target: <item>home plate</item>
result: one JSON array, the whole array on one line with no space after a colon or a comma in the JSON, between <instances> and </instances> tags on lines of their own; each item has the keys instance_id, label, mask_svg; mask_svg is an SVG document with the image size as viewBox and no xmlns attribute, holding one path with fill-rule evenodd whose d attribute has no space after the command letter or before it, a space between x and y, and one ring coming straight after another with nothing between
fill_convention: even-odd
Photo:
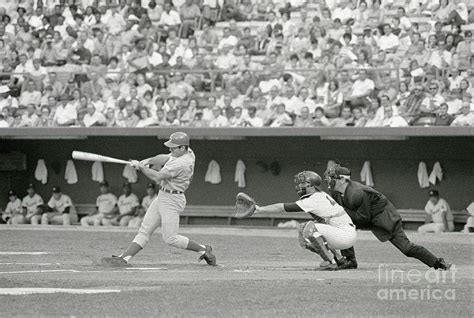
<instances>
[{"instance_id":1,"label":"home plate","mask_svg":"<svg viewBox=\"0 0 474 318\"><path fill-rule=\"evenodd\" d=\"M97 289L78 289L56 288L0 288L0 295L20 295L43 294L63 293L72 294L90 294L111 293L119 293L121 290Z\"/></svg>"}]
</instances>

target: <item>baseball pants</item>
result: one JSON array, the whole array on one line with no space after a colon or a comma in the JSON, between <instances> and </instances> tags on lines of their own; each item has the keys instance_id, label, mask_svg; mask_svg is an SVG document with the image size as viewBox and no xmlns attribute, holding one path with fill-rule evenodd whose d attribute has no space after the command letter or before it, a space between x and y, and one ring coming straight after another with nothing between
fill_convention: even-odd
<instances>
[{"instance_id":1,"label":"baseball pants","mask_svg":"<svg viewBox=\"0 0 474 318\"><path fill-rule=\"evenodd\" d=\"M186 237L178 234L180 214L184 209L186 204L186 199L184 194L171 194L161 191L152 202L145 215L137 235L133 241L144 249L154 231L161 225L163 240L168 244L177 248L186 249L188 245L189 239Z\"/></svg>"},{"instance_id":2,"label":"baseball pants","mask_svg":"<svg viewBox=\"0 0 474 318\"><path fill-rule=\"evenodd\" d=\"M444 225L440 223L428 223L430 224L425 224L419 227L418 230L419 233L427 233L429 232L440 233L444 232Z\"/></svg>"},{"instance_id":3,"label":"baseball pants","mask_svg":"<svg viewBox=\"0 0 474 318\"><path fill-rule=\"evenodd\" d=\"M346 249L351 247L355 244L357 236L356 228L352 226L348 225L341 227L332 226L332 225L316 223L315 226L318 232L324 237L328 244L330 248L337 249Z\"/></svg>"},{"instance_id":4,"label":"baseball pants","mask_svg":"<svg viewBox=\"0 0 474 318\"><path fill-rule=\"evenodd\" d=\"M100 226L103 216L102 214L97 214L90 216L86 216L82 218L81 218L80 222L82 226L88 226L92 225L96 226Z\"/></svg>"}]
</instances>

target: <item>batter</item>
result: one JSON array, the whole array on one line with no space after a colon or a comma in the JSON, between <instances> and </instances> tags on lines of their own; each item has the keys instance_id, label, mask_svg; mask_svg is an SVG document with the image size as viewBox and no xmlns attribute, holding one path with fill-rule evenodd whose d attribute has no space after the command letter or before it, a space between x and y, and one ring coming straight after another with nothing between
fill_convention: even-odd
<instances>
[{"instance_id":1,"label":"batter","mask_svg":"<svg viewBox=\"0 0 474 318\"><path fill-rule=\"evenodd\" d=\"M189 147L189 138L187 134L182 132L176 132L171 134L168 141L163 144L170 149L170 154L165 155L161 154L141 161L131 160L131 166L143 172L146 176L160 185L158 194L147 210L137 235L126 251L118 256L107 257L102 259L103 265L126 266L139 251L145 247L156 228L161 224L163 240L168 244L177 248L190 250L200 253L199 261L204 259L210 266L217 266L216 257L212 254L212 246L200 244L184 236L178 234L180 213L184 210L186 203L185 191L188 189L194 173L195 155ZM148 167L149 166L160 168L159 171Z\"/></svg>"}]
</instances>

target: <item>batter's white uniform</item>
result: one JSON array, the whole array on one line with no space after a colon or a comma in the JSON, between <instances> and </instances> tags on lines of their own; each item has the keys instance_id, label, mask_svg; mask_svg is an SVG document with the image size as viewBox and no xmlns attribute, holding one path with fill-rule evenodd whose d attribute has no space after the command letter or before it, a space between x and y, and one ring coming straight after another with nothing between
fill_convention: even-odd
<instances>
[{"instance_id":1,"label":"batter's white uniform","mask_svg":"<svg viewBox=\"0 0 474 318\"><path fill-rule=\"evenodd\" d=\"M187 153L179 157L174 157L170 155L169 159L161 170L170 174L171 178L166 180L162 180L160 184L160 190L156 198L152 202L146 213L138 233L133 242L139 245L143 248L148 242L151 235L161 223L162 233L163 240L168 244L177 248L186 249L190 240L186 237L178 234L180 213L182 213L186 204L186 199L184 193L188 188L192 179L194 171L195 157L194 152L190 149Z\"/></svg>"},{"instance_id":2,"label":"batter's white uniform","mask_svg":"<svg viewBox=\"0 0 474 318\"><path fill-rule=\"evenodd\" d=\"M157 193L152 196L148 195L143 198L142 201L141 208L144 209L139 211L147 211L153 201L157 196ZM136 216L129 222L128 227L136 228L140 227L143 220L144 216L143 214Z\"/></svg>"},{"instance_id":3,"label":"batter's white uniform","mask_svg":"<svg viewBox=\"0 0 474 318\"><path fill-rule=\"evenodd\" d=\"M356 240L357 234L356 229L352 222L351 218L348 216L343 207L333 200L329 195L324 192L316 192L310 195L305 196L296 203L303 211L312 215L325 219L327 224L315 223L317 230L326 240L331 248L338 249L346 249L352 247Z\"/></svg>"}]
</instances>

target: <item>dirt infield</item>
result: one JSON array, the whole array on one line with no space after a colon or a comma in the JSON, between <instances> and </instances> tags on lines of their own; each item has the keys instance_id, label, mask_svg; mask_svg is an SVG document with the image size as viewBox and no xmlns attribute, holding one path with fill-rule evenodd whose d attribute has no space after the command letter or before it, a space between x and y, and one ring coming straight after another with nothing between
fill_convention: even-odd
<instances>
[{"instance_id":1,"label":"dirt infield","mask_svg":"<svg viewBox=\"0 0 474 318\"><path fill-rule=\"evenodd\" d=\"M372 315L395 316L473 316L472 303L474 269L473 262L473 236L461 234L425 235L409 234L412 239L456 264L452 272L428 271L423 264L405 257L390 244L377 242L370 233L360 232L356 248L360 269L350 271L328 272L316 270L320 260L317 256L298 248L295 230L191 227L182 229L182 233L203 242L212 244L221 267L210 267L197 261L197 254L167 247L156 233L148 247L133 260L133 266L129 268L106 268L96 264L100 257L119 252L126 247L135 234L134 230L113 228L13 227L0 227L0 316L71 316L145 316L174 317L189 316L228 317L361 316Z\"/></svg>"}]
</instances>

